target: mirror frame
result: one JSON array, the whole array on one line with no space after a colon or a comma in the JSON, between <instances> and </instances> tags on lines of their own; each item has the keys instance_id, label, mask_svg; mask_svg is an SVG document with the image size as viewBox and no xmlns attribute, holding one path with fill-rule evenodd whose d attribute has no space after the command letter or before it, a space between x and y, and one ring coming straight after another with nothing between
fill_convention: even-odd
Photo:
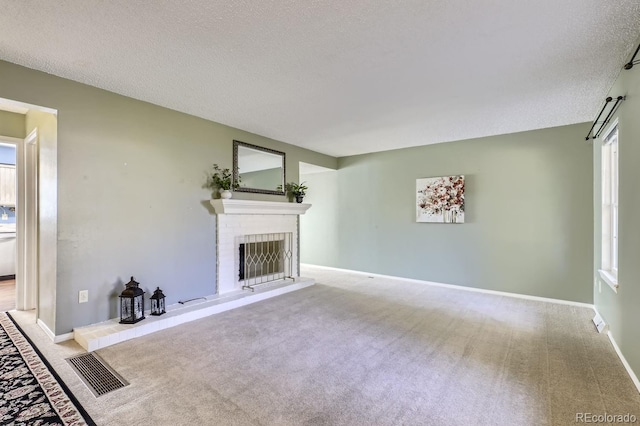
<instances>
[{"instance_id":1,"label":"mirror frame","mask_svg":"<svg viewBox=\"0 0 640 426\"><path fill-rule=\"evenodd\" d=\"M257 193L277 195L285 196L284 186L286 179L286 153L243 142L237 140L233 140L233 179L234 185L238 180L238 149L240 146L281 156L282 160L282 178L283 186L281 191L255 188L241 187L234 189L234 191L241 192Z\"/></svg>"}]
</instances>

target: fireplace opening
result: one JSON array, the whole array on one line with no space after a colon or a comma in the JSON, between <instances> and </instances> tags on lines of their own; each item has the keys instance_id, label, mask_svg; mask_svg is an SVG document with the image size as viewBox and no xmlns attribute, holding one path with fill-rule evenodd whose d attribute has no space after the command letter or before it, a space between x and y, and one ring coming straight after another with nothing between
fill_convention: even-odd
<instances>
[{"instance_id":1,"label":"fireplace opening","mask_svg":"<svg viewBox=\"0 0 640 426\"><path fill-rule=\"evenodd\" d=\"M286 278L292 278L292 233L273 233L269 234L244 235L238 245L239 255L239 280L244 283L242 289L249 289L253 290L253 286Z\"/></svg>"},{"instance_id":2,"label":"fireplace opening","mask_svg":"<svg viewBox=\"0 0 640 426\"><path fill-rule=\"evenodd\" d=\"M240 258L239 267L239 280L243 281L245 278L245 268L247 268L247 275L254 277L272 273L278 274L284 272L284 263L280 254L282 249L283 241L272 241L268 244L256 243L240 243L239 248L239 254Z\"/></svg>"}]
</instances>

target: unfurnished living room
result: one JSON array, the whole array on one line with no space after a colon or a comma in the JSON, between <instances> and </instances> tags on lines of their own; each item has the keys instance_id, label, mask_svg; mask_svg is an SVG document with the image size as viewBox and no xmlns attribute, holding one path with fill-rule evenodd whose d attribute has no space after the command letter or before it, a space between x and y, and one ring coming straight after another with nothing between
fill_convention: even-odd
<instances>
[{"instance_id":1,"label":"unfurnished living room","mask_svg":"<svg viewBox=\"0 0 640 426\"><path fill-rule=\"evenodd\" d=\"M0 425L508 425L631 424L640 422L640 190L640 3L636 0L335 1L291 2L202 1L0 1Z\"/></svg>"}]
</instances>

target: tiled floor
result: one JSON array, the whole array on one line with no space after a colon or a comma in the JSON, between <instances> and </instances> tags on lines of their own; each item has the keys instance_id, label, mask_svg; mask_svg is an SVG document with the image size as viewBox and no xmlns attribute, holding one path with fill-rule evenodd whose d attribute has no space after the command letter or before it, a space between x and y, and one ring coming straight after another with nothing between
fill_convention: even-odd
<instances>
[{"instance_id":1,"label":"tiled floor","mask_svg":"<svg viewBox=\"0 0 640 426\"><path fill-rule=\"evenodd\" d=\"M15 280L7 280L3 281L0 281L0 311L7 311L15 309L16 305L16 301Z\"/></svg>"}]
</instances>

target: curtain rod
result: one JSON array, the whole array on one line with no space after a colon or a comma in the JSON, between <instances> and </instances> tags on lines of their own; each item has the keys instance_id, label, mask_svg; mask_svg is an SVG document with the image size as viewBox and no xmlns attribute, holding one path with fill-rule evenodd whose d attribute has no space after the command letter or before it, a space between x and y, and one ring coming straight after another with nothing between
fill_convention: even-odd
<instances>
[{"instance_id":1,"label":"curtain rod","mask_svg":"<svg viewBox=\"0 0 640 426\"><path fill-rule=\"evenodd\" d=\"M598 138L603 129L607 125L616 109L617 109L621 101L625 100L625 96L618 96L615 103L609 111L609 112L596 133L592 136L592 132L606 108L613 99L612 97L608 97L605 99L605 103L600 112L593 123L585 139L587 141Z\"/></svg>"},{"instance_id":2,"label":"curtain rod","mask_svg":"<svg viewBox=\"0 0 640 426\"><path fill-rule=\"evenodd\" d=\"M595 138L598 138L603 130L609 122L613 114L619 105L621 101L625 99L623 96L618 96L615 103L609 112L609 113L603 122L595 136Z\"/></svg>"},{"instance_id":3,"label":"curtain rod","mask_svg":"<svg viewBox=\"0 0 640 426\"><path fill-rule=\"evenodd\" d=\"M607 106L613 99L612 97L607 97L603 106L595 120L592 125L585 139L587 141L598 138L604 128L608 123L613 114L618 107L621 101L625 100L625 96L617 96L616 101L609 112L596 133L592 136L592 132L606 108ZM624 70L629 70L633 68L633 66L640 63L640 60L635 60L637 55L640 50L640 44L639 44L628 63L626 63L623 67Z\"/></svg>"},{"instance_id":4,"label":"curtain rod","mask_svg":"<svg viewBox=\"0 0 640 426\"><path fill-rule=\"evenodd\" d=\"M623 68L626 70L627 70L631 69L634 65L640 63L640 60L636 61L633 61L640 50L640 44L639 44L630 60L627 64L625 64Z\"/></svg>"}]
</instances>

